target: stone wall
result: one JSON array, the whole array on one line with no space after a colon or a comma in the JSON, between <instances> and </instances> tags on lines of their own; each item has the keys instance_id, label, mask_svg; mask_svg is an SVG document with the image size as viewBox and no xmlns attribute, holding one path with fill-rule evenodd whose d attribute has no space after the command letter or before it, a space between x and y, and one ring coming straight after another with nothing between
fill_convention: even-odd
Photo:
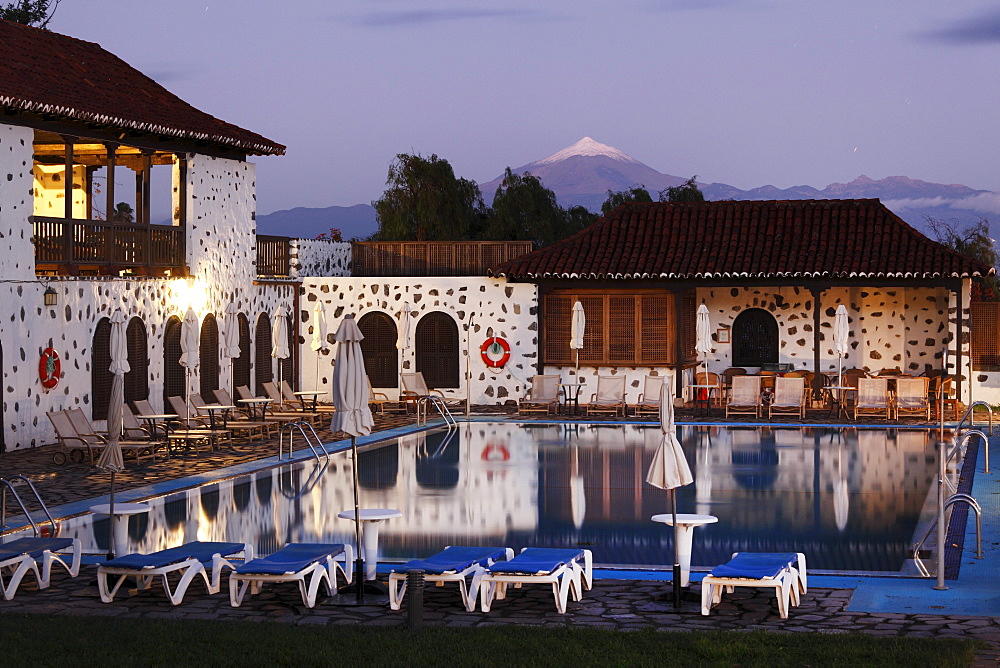
<instances>
[{"instance_id":1,"label":"stone wall","mask_svg":"<svg viewBox=\"0 0 1000 668\"><path fill-rule=\"evenodd\" d=\"M337 277L350 275L351 244L347 242L335 242L323 239L292 239L293 275L307 277Z\"/></svg>"},{"instance_id":2,"label":"stone wall","mask_svg":"<svg viewBox=\"0 0 1000 668\"><path fill-rule=\"evenodd\" d=\"M29 218L33 213L33 196L32 149L33 133L31 129L0 124L0 276L6 280L34 280L34 249L32 243L32 230Z\"/></svg>"}]
</instances>

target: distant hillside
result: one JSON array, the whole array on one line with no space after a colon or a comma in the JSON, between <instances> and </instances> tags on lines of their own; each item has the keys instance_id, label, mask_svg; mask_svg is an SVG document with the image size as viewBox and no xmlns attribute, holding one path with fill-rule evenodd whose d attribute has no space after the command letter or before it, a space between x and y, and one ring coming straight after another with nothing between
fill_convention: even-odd
<instances>
[{"instance_id":1,"label":"distant hillside","mask_svg":"<svg viewBox=\"0 0 1000 668\"><path fill-rule=\"evenodd\" d=\"M352 206L332 206L324 208L314 208L298 207L288 210L281 210L257 217L257 233L265 235L287 236L298 238L314 238L323 233L329 233L330 228L340 228L343 240L365 239L377 231L376 212L370 204L359 204Z\"/></svg>"}]
</instances>

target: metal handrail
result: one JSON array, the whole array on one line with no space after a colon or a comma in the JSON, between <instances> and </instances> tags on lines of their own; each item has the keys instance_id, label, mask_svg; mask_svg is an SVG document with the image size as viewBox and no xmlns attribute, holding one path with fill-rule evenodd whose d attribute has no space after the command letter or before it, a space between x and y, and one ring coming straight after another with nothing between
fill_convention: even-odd
<instances>
[{"instance_id":1,"label":"metal handrail","mask_svg":"<svg viewBox=\"0 0 1000 668\"><path fill-rule=\"evenodd\" d=\"M969 419L969 425L974 426L975 424L973 414L974 409L978 406L986 408L989 415L989 435L993 436L993 411L991 405L983 401L974 401L967 409L958 423L955 431L960 432L966 420Z\"/></svg>"},{"instance_id":2,"label":"metal handrail","mask_svg":"<svg viewBox=\"0 0 1000 668\"><path fill-rule=\"evenodd\" d=\"M40 535L39 527L35 523L15 488L13 484L15 480L21 480L27 484L50 524L53 537L58 532L56 523L33 483L25 475L17 474L8 478L0 478L0 482L5 486L0 501L0 529L6 528L6 493L8 488L31 526L36 537Z\"/></svg>"},{"instance_id":3,"label":"metal handrail","mask_svg":"<svg viewBox=\"0 0 1000 668\"><path fill-rule=\"evenodd\" d=\"M278 459L282 460L284 448L285 434L288 431L288 458L291 459L293 455L293 445L294 431L298 431L301 435L312 452L314 458L319 461L320 455L306 430L307 427L320 450L326 458L327 463L330 459L330 453L326 450L325 446L315 430L312 424L304 420L298 420L284 424L279 433L279 448Z\"/></svg>"},{"instance_id":4,"label":"metal handrail","mask_svg":"<svg viewBox=\"0 0 1000 668\"><path fill-rule=\"evenodd\" d=\"M958 458L960 454L965 451L966 442L973 437L980 437L984 445L985 473L990 473L989 464L989 442L986 434L980 430L969 430L952 440L954 444L947 457L946 463L950 463ZM952 491L955 491L953 484Z\"/></svg>"},{"instance_id":5,"label":"metal handrail","mask_svg":"<svg viewBox=\"0 0 1000 668\"><path fill-rule=\"evenodd\" d=\"M442 398L434 395L425 395L418 398L417 403L417 425L427 424L427 404L433 405L448 427L450 429L457 427L457 421L452 414Z\"/></svg>"},{"instance_id":6,"label":"metal handrail","mask_svg":"<svg viewBox=\"0 0 1000 668\"><path fill-rule=\"evenodd\" d=\"M983 559L981 543L981 508L976 500L970 495L963 493L951 495L946 501L944 505L944 511L956 503L966 503L972 508L976 515L977 549L976 559ZM921 539L917 542L913 549L913 559L916 566L921 577L927 578L931 577L930 573L919 556L919 553L927 539L931 534L937 523L929 523L925 532ZM938 554L938 560L943 559L943 555Z\"/></svg>"}]
</instances>

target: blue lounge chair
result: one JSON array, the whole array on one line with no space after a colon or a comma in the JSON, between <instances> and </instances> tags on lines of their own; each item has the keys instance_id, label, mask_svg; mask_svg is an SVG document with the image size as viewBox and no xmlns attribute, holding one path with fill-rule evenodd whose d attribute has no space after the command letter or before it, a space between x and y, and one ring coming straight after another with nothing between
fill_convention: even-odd
<instances>
[{"instance_id":1,"label":"blue lounge chair","mask_svg":"<svg viewBox=\"0 0 1000 668\"><path fill-rule=\"evenodd\" d=\"M487 568L479 583L481 610L489 613L493 599L503 599L506 595L506 588L510 583L520 588L523 584L540 583L551 584L558 612L564 615L570 592L577 601L581 598L583 588L590 589L592 585L592 554L590 550L580 549L526 548L510 561L499 562Z\"/></svg>"},{"instance_id":2,"label":"blue lounge chair","mask_svg":"<svg viewBox=\"0 0 1000 668\"><path fill-rule=\"evenodd\" d=\"M148 589L156 577L161 577L164 590L172 605L177 605L182 601L189 585L199 575L204 579L209 594L219 593L221 586L221 576L223 568L235 569L234 560L248 560L253 558L253 549L251 545L242 543L196 541L149 554L130 554L107 561L98 567L98 588L103 602L110 603L125 580L130 576L135 578L138 589ZM181 571L181 576L172 592L168 576ZM113 586L109 588L108 577L118 576ZM211 574L207 570L210 566Z\"/></svg>"},{"instance_id":3,"label":"blue lounge chair","mask_svg":"<svg viewBox=\"0 0 1000 668\"><path fill-rule=\"evenodd\" d=\"M304 605L310 608L314 607L317 598L319 587L323 580L327 581L328 593L332 596L337 590L336 570L340 571L347 583L351 582L350 568L344 568L354 561L351 545L332 544L290 543L270 556L249 561L235 570L230 576L230 602L233 607L239 607L249 586L252 594L259 593L261 585L268 582L298 582ZM339 562L338 557L343 558L343 563Z\"/></svg>"},{"instance_id":4,"label":"blue lounge chair","mask_svg":"<svg viewBox=\"0 0 1000 668\"><path fill-rule=\"evenodd\" d=\"M22 537L0 545L0 592L5 600L12 600L25 575L33 573L39 589L45 589L50 585L52 563L58 563L65 567L71 577L76 577L79 573L82 551L79 539L73 538ZM68 565L64 557L68 551L72 556L72 561ZM3 575L5 571L10 573L7 582L3 582ZM41 568L39 571L38 560L41 560Z\"/></svg>"},{"instance_id":5,"label":"blue lounge chair","mask_svg":"<svg viewBox=\"0 0 1000 668\"><path fill-rule=\"evenodd\" d=\"M475 609L479 581L487 568L502 559L509 560L513 558L513 549L504 547L473 547L451 546L425 560L413 560L392 568L389 578L389 602L392 610L398 610L406 590L406 571L413 569L424 570L424 581L435 582L439 586L443 586L445 582L458 582L463 603L470 613ZM466 579L469 575L473 575L470 591ZM472 591L471 598L468 592Z\"/></svg>"},{"instance_id":6,"label":"blue lounge chair","mask_svg":"<svg viewBox=\"0 0 1000 668\"><path fill-rule=\"evenodd\" d=\"M780 617L787 618L790 604L798 605L801 593L805 593L807 589L806 567L804 553L755 553L734 553L730 561L713 569L702 581L702 615L710 615L710 609L720 602L723 588L731 593L736 586L773 588L776 593Z\"/></svg>"}]
</instances>

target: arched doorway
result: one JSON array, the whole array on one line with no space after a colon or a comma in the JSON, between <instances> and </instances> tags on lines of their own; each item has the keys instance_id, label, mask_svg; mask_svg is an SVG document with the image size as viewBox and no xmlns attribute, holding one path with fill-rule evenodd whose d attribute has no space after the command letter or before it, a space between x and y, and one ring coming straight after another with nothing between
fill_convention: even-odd
<instances>
[{"instance_id":1,"label":"arched doorway","mask_svg":"<svg viewBox=\"0 0 1000 668\"><path fill-rule=\"evenodd\" d=\"M181 348L181 319L176 316L171 316L167 321L164 331L164 345L163 349L164 363L163 406L169 405L168 398L172 396L185 396L185 370L179 361L182 353Z\"/></svg>"},{"instance_id":2,"label":"arched doorway","mask_svg":"<svg viewBox=\"0 0 1000 668\"><path fill-rule=\"evenodd\" d=\"M442 312L430 312L417 322L415 337L416 370L422 373L429 388L456 388L460 387L459 358L459 339L457 323L447 314Z\"/></svg>"},{"instance_id":3,"label":"arched doorway","mask_svg":"<svg viewBox=\"0 0 1000 668\"><path fill-rule=\"evenodd\" d=\"M124 375L124 396L126 403L148 399L149 393L148 385L149 375L148 339L144 322L138 317L132 317L126 329L127 357L131 369Z\"/></svg>"},{"instance_id":4,"label":"arched doorway","mask_svg":"<svg viewBox=\"0 0 1000 668\"><path fill-rule=\"evenodd\" d=\"M254 337L256 341L254 362L255 370L255 381L254 392L256 396L266 396L263 386L264 383L273 382L274 376L271 353L272 349L271 328L270 320L267 314L261 314L258 318Z\"/></svg>"},{"instance_id":5,"label":"arched doorway","mask_svg":"<svg viewBox=\"0 0 1000 668\"><path fill-rule=\"evenodd\" d=\"M397 387L399 378L398 363L398 352L396 348L397 330L394 319L384 312L372 312L364 315L357 321L364 338L360 343L367 373L372 387L385 388Z\"/></svg>"},{"instance_id":6,"label":"arched doorway","mask_svg":"<svg viewBox=\"0 0 1000 668\"><path fill-rule=\"evenodd\" d=\"M210 402L215 400L214 390L219 388L219 331L215 316L209 312L205 317L202 323L200 334L199 356L200 376L200 392L203 399Z\"/></svg>"},{"instance_id":7,"label":"arched doorway","mask_svg":"<svg viewBox=\"0 0 1000 668\"><path fill-rule=\"evenodd\" d=\"M732 330L732 365L736 367L758 367L771 363L777 363L779 358L778 327L777 321L768 311L758 308L751 308L743 311L734 320Z\"/></svg>"}]
</instances>

